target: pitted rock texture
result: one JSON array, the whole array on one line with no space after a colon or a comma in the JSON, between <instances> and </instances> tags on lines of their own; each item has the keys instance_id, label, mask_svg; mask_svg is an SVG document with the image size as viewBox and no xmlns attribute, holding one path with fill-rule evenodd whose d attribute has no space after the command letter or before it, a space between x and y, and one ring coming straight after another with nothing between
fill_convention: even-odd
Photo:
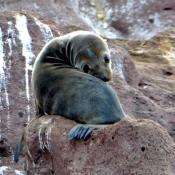
<instances>
[{"instance_id":1,"label":"pitted rock texture","mask_svg":"<svg viewBox=\"0 0 175 175\"><path fill-rule=\"evenodd\" d=\"M85 28L89 30L91 30L91 27L83 20L82 19L80 15L76 13L73 7L74 1L69 0L63 1L65 0L46 0L48 1L42 0L29 0L31 1L23 0L0 0L0 10L7 11L18 11L16 10L23 11L29 11L42 17L43 17L48 20L53 21L59 25L66 27L68 27L70 31L70 26L77 28Z\"/></svg>"},{"instance_id":2,"label":"pitted rock texture","mask_svg":"<svg viewBox=\"0 0 175 175\"><path fill-rule=\"evenodd\" d=\"M113 0L91 0L87 1L77 0L46 0L29 0L31 1L23 0L0 0L0 10L27 10L35 13L43 17L54 21L58 24L64 26L74 26L91 30L103 36L110 38L119 38L137 40L150 39L158 33L163 31L173 29L174 31L175 25L175 17L174 12L175 8L174 6L175 0L168 0L164 1L150 0L149 1L143 0L123 0L119 1Z\"/></svg>"},{"instance_id":3,"label":"pitted rock texture","mask_svg":"<svg viewBox=\"0 0 175 175\"><path fill-rule=\"evenodd\" d=\"M152 108L151 105L149 110L147 107L147 111L149 111L149 117L143 107L144 103L144 99L137 107L137 112L145 118L149 118L150 119L155 117L158 122L165 126L170 135L175 139L175 130L174 132L175 124L175 117L174 119L175 105L175 58L174 56L175 52L175 31L168 31L159 34L148 41L142 42L138 44L137 48L133 48L129 51L129 48L128 50L131 55L133 59L140 78L139 86L138 90L143 94L143 96L147 97L146 101L150 101L150 104L152 104ZM138 116L135 113L134 116ZM134 45L129 45L132 47Z\"/></svg>"},{"instance_id":4,"label":"pitted rock texture","mask_svg":"<svg viewBox=\"0 0 175 175\"><path fill-rule=\"evenodd\" d=\"M25 146L24 153L26 156L26 170L29 175L42 175L46 174L49 175L53 174L70 175L78 174L85 175L104 175L108 174L112 175L121 174L126 175L130 174L149 175L156 175L160 174L165 175L175 174L175 166L174 168L175 160L174 158L175 154L175 145L172 139L164 128L157 123L146 119L134 119L128 118L123 120L104 129L100 129L93 132L87 141L79 140L68 141L68 133L75 124L73 121L57 116L42 116L42 117L32 122L25 130Z\"/></svg>"},{"instance_id":5,"label":"pitted rock texture","mask_svg":"<svg viewBox=\"0 0 175 175\"><path fill-rule=\"evenodd\" d=\"M116 91L123 106L124 110L128 116L133 116L137 118L144 118L151 119L158 122L165 127L171 136L175 139L175 117L174 119L175 111L175 71L174 46L175 38L174 40L175 31L166 31L168 32L161 33L150 40L141 42L142 41L130 41L108 40L109 45L113 64L114 74L112 81L110 83ZM125 49L129 51L130 55L127 53Z\"/></svg>"},{"instance_id":6,"label":"pitted rock texture","mask_svg":"<svg viewBox=\"0 0 175 175\"><path fill-rule=\"evenodd\" d=\"M60 32L56 23L40 18L33 14L25 11L21 11L11 12L5 11L0 13L0 168L0 172L7 173L11 173L16 174L15 171L23 170L23 159L20 160L19 164L14 164L13 159L13 152L20 137L20 136L26 125L35 114L35 109L33 96L31 88L31 81L32 66L36 56L44 45L46 43L52 38L60 35ZM71 30L71 26L68 31L66 28L62 27L64 32L68 32Z\"/></svg>"},{"instance_id":7,"label":"pitted rock texture","mask_svg":"<svg viewBox=\"0 0 175 175\"><path fill-rule=\"evenodd\" d=\"M87 23L91 25L93 30L99 34L106 37L111 38L119 38L137 40L150 39L158 33L167 30L174 29L175 25L174 24L175 19L174 12L174 6L175 0L158 1L154 0L144 1L146 0L123 0L119 1L113 0L94 0L86 1L76 0L78 1L72 4L73 7L76 11Z\"/></svg>"},{"instance_id":8,"label":"pitted rock texture","mask_svg":"<svg viewBox=\"0 0 175 175\"><path fill-rule=\"evenodd\" d=\"M15 171L24 171L24 158L23 154L17 164L13 162L13 152L26 125L35 114L34 99L31 88L31 75L33 62L42 48L50 39L67 33L73 31L81 29L79 26L65 25L59 25L51 20L45 19L27 11L1 11L0 14L0 73L0 155L0 172L6 173L17 174ZM143 118L149 119L156 121L164 127L175 141L175 104L174 91L175 87L174 58L174 45L175 41L174 37L175 33L172 31L167 31L156 36L150 40L146 41L113 40L107 39L111 54L112 64L114 71L113 80L109 82L116 91L126 115L130 117ZM84 30L89 30L89 28L84 28Z\"/></svg>"}]
</instances>

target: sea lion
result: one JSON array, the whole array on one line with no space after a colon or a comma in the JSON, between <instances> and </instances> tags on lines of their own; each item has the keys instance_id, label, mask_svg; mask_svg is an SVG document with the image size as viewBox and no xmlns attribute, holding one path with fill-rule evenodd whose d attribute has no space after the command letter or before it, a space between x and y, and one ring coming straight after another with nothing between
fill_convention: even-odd
<instances>
[{"instance_id":1,"label":"sea lion","mask_svg":"<svg viewBox=\"0 0 175 175\"><path fill-rule=\"evenodd\" d=\"M76 121L83 124L76 125L69 133L69 140L75 139L85 139L90 135L92 131L105 125L112 124L124 118L126 118L115 91L105 82L110 80L112 75L110 55L107 43L99 36L91 32L81 31L77 31L66 35L55 38L46 44L39 54L34 64L32 76L32 86L35 97L36 107L36 118L40 117L46 113L49 115L59 115ZM15 154L15 161L17 161L24 144L22 137Z\"/></svg>"}]
</instances>

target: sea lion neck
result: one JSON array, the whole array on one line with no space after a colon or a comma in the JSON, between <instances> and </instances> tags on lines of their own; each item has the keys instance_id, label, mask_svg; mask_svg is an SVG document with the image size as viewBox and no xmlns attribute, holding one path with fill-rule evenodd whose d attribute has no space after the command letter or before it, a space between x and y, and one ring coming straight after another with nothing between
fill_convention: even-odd
<instances>
[{"instance_id":1,"label":"sea lion neck","mask_svg":"<svg viewBox=\"0 0 175 175\"><path fill-rule=\"evenodd\" d=\"M58 65L56 66L65 67L63 66L68 67L72 67L72 65L69 58L67 56L65 46L66 43L64 42L60 42L62 41L58 39L54 39L52 40L45 46L43 50L42 55L39 54L40 58L40 61L47 63L54 63Z\"/></svg>"}]
</instances>

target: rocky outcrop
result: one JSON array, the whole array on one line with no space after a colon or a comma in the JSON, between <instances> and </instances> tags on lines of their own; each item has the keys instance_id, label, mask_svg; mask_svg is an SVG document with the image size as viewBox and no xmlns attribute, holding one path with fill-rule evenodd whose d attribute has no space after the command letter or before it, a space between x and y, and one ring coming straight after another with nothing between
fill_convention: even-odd
<instances>
[{"instance_id":1,"label":"rocky outcrop","mask_svg":"<svg viewBox=\"0 0 175 175\"><path fill-rule=\"evenodd\" d=\"M64 26L72 26L84 28L91 30L103 36L110 38L118 38L140 40L146 39L150 39L158 33L167 30L174 29L175 25L174 6L175 0L158 1L156 0L145 1L143 0L127 0L123 1L107 0L91 0L87 1L77 0L76 1L72 0L46 0L32 0L28 1L24 0L0 0L0 9L5 10L26 10L31 11L50 20L50 19L54 21L58 24Z\"/></svg>"},{"instance_id":2,"label":"rocky outcrop","mask_svg":"<svg viewBox=\"0 0 175 175\"><path fill-rule=\"evenodd\" d=\"M32 166L29 160L24 158L24 153L17 164L12 161L13 157L13 153L17 143L24 129L27 124L35 114L34 100L31 88L30 78L32 70L32 66L36 56L44 45L47 42L52 38L82 28L89 31L90 27L85 25L80 26L81 18L79 21L65 24L65 17L62 23L58 24L52 20L48 20L30 12L24 11L1 11L0 14L0 101L0 173L9 174L19 174L24 169L24 165L28 160L30 165L27 169ZM175 95L174 91L175 87L175 78L174 45L175 41L174 37L175 33L172 31L166 31L147 41L143 41L115 40L107 39L111 54L114 73L113 79L110 83L116 91L126 114L130 117L150 119L160 124L165 128L175 141ZM99 134L104 140L108 137L103 137L110 131L107 129L94 132L91 138L95 136L94 143L97 139ZM175 171L171 167L172 164L171 157L174 153L170 150L169 158L164 167L168 167L164 174ZM65 136L60 144L69 144L67 140L67 133L73 124L70 120L66 130L61 137ZM144 124L147 123L152 127L154 124L159 131L164 132L160 126L150 121L145 120L141 120ZM172 148L172 141L166 132L166 136L169 142L167 142L167 149ZM83 145L84 141L79 141L67 146L74 146L78 147ZM131 120L131 124L135 131L138 120ZM115 132L117 124L110 126L111 131ZM126 137L121 138L127 139L127 130L120 128ZM129 168L133 166L127 156L125 158L130 163L126 164ZM162 168L165 161L164 156L160 158ZM155 138L157 132L153 126L152 134ZM13 8L9 6L13 1L6 1L6 7ZM65 6L62 10L63 14L64 8L70 10L66 0ZM29 144L33 143L30 137L26 140ZM20 7L20 2L26 5L25 1L18 1L18 7ZM85 143L93 144L92 138ZM75 169L79 172L84 171L88 171L86 166L85 170ZM137 145L137 140L133 140L133 145ZM137 138L144 141L140 134ZM59 22L63 18L60 13ZM162 150L155 148L160 154ZM146 158L148 152L143 151L145 155ZM61 120L58 121L63 123L66 119ZM80 164L75 164L76 168L80 165L84 167ZM37 135L34 139L37 144ZM110 142L111 149L114 145ZM31 132L27 132L28 136L30 136ZM69 15L68 11L64 17ZM124 124L120 123L123 126L129 126ZM133 138L137 137L133 133ZM77 13L72 19L76 18ZM146 132L143 128L142 133ZM45 163L41 164L44 168ZM153 162L153 156L150 160ZM162 139L165 138L163 133ZM41 170L40 166L37 171ZM46 156L50 156L49 152ZM56 135L51 138L57 137Z\"/></svg>"},{"instance_id":3,"label":"rocky outcrop","mask_svg":"<svg viewBox=\"0 0 175 175\"><path fill-rule=\"evenodd\" d=\"M75 126L75 122L58 116L44 116L32 122L25 130L25 143L24 154L27 156L26 161L26 170L29 175L43 175L45 174L49 175L53 174L70 175L79 174L83 175L87 174L98 175L104 175L109 174L111 175L122 174L126 175L131 174L136 174L143 175L148 174L153 175L162 174L166 175L175 174L175 166L174 168L175 160L174 158L175 154L175 145L172 139L164 128L158 124L150 120L142 119L134 119L128 118L108 127L94 131L93 132L87 141L79 140L68 141L68 133L73 126Z\"/></svg>"},{"instance_id":4,"label":"rocky outcrop","mask_svg":"<svg viewBox=\"0 0 175 175\"><path fill-rule=\"evenodd\" d=\"M175 108L175 90L174 92L175 86L175 59L174 55L175 51L174 37L175 33L174 31L166 31L168 32L161 33L154 37L149 41L141 42L135 49L134 47L129 51L133 59L140 77L140 81L138 89L143 95L148 98L145 103L143 99L138 106L137 111L133 116L137 116L136 113L141 114L144 118L155 119L164 126L172 137L175 138L175 130L174 132L175 124L174 114ZM144 106L147 100L150 101L150 108L149 106L145 112ZM148 116L146 111L149 111L149 116Z\"/></svg>"},{"instance_id":5,"label":"rocky outcrop","mask_svg":"<svg viewBox=\"0 0 175 175\"><path fill-rule=\"evenodd\" d=\"M84 1L78 0L78 3L75 3L73 7L76 6L76 12L80 14L92 27L96 32L104 36L107 36L111 38L121 38L138 40L143 39L149 39L158 33L170 29L174 29L174 25L173 21L175 21L174 12L174 5L175 1L168 0L166 1L159 1L153 0L149 1L137 0L130 1L130 0L121 1L109 0L98 0Z\"/></svg>"},{"instance_id":6,"label":"rocky outcrop","mask_svg":"<svg viewBox=\"0 0 175 175\"><path fill-rule=\"evenodd\" d=\"M90 25L88 25L74 9L74 1L69 0L63 1L65 0L46 0L48 1L42 0L32 0L28 1L24 0L1 0L0 3L0 10L9 11L29 11L42 17L50 21L53 21L58 24L59 27L58 30L63 27L67 28L67 30L70 30L72 25L75 31L76 29L77 28L86 28L87 30L91 30L91 29ZM64 31L65 29L61 30Z\"/></svg>"},{"instance_id":7,"label":"rocky outcrop","mask_svg":"<svg viewBox=\"0 0 175 175\"><path fill-rule=\"evenodd\" d=\"M150 40L141 42L142 41L127 41L109 40L109 44L111 53L113 59L113 63L114 75L113 79L110 83L115 89L119 97L124 109L128 116L133 116L137 118L144 118L151 119L158 122L167 129L167 130L172 137L175 138L175 121L174 117L175 111L175 92L174 94L175 83L174 42L175 42L174 37L175 32L171 31L166 31L168 32L161 33ZM126 52L125 48L129 51L130 55ZM130 54L133 58L131 60Z\"/></svg>"},{"instance_id":8,"label":"rocky outcrop","mask_svg":"<svg viewBox=\"0 0 175 175\"><path fill-rule=\"evenodd\" d=\"M60 31L58 29L57 25L53 21L49 21L45 22L45 20L25 11L9 12L0 12L0 80L0 167L2 167L4 172L13 172L15 175L15 171L23 170L23 158L19 164L13 164L13 152L20 137L20 136L26 125L35 114L35 110L32 92L31 89L30 78L32 70L32 66L35 58L39 51L45 43L55 36L59 36ZM0 173L2 169L0 168ZM66 32L66 29L63 30Z\"/></svg>"}]
</instances>

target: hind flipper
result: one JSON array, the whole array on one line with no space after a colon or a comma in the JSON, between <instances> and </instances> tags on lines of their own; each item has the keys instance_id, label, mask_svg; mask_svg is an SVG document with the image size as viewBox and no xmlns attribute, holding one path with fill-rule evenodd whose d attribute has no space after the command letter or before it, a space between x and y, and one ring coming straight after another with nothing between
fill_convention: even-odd
<instances>
[{"instance_id":1,"label":"hind flipper","mask_svg":"<svg viewBox=\"0 0 175 175\"><path fill-rule=\"evenodd\" d=\"M19 157L23 149L24 145L24 132L16 148L14 155L14 161L17 162L18 162Z\"/></svg>"},{"instance_id":2,"label":"hind flipper","mask_svg":"<svg viewBox=\"0 0 175 175\"><path fill-rule=\"evenodd\" d=\"M17 162L18 162L19 157L23 149L24 145L24 133L23 133L21 138L16 148L14 155L14 161ZM32 122L38 118L39 118L44 115L45 115L44 111L41 109L37 102L37 100L35 100L36 108L36 116L32 118L32 119L27 126L28 127Z\"/></svg>"},{"instance_id":3,"label":"hind flipper","mask_svg":"<svg viewBox=\"0 0 175 175\"><path fill-rule=\"evenodd\" d=\"M68 136L69 140L77 139L81 139L85 140L89 137L93 130L95 130L99 128L103 128L109 125L90 125L86 124L88 125L83 124L79 124L79 125L74 126L70 131Z\"/></svg>"}]
</instances>

